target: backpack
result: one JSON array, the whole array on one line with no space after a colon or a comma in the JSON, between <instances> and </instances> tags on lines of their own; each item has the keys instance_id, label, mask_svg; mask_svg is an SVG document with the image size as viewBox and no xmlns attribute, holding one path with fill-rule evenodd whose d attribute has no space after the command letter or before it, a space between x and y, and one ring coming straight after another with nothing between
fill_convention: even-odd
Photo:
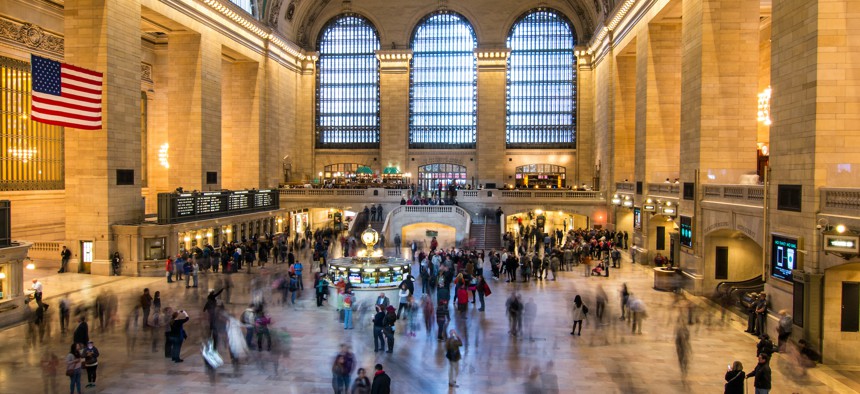
<instances>
[{"instance_id":1,"label":"backpack","mask_svg":"<svg viewBox=\"0 0 860 394\"><path fill-rule=\"evenodd\" d=\"M589 309L588 308L585 304L583 304L582 309L582 310L584 314L588 314Z\"/></svg>"}]
</instances>

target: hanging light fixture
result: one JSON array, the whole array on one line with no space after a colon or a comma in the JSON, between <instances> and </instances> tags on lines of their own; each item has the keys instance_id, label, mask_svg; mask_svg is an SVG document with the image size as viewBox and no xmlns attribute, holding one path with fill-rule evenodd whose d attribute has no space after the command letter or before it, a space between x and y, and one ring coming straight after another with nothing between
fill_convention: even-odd
<instances>
[{"instance_id":1,"label":"hanging light fixture","mask_svg":"<svg viewBox=\"0 0 860 394\"><path fill-rule=\"evenodd\" d=\"M770 102L772 90L769 85L762 93L758 94L758 105L757 120L767 126L770 126L772 122L770 116Z\"/></svg>"}]
</instances>

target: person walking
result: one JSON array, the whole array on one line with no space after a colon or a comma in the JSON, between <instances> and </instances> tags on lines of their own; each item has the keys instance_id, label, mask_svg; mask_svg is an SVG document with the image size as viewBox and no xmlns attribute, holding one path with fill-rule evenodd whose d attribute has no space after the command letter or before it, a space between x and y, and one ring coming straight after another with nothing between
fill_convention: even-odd
<instances>
[{"instance_id":1,"label":"person walking","mask_svg":"<svg viewBox=\"0 0 860 394\"><path fill-rule=\"evenodd\" d=\"M34 278L32 282L31 288L33 292L33 295L38 307L46 311L49 305L42 303L43 293L43 285L38 279Z\"/></svg>"},{"instance_id":2,"label":"person walking","mask_svg":"<svg viewBox=\"0 0 860 394\"><path fill-rule=\"evenodd\" d=\"M400 284L399 289L398 298L399 296L399 305L397 311L397 318L400 319L402 311L407 308L408 302L409 291L405 282L405 281Z\"/></svg>"},{"instance_id":3,"label":"person walking","mask_svg":"<svg viewBox=\"0 0 860 394\"><path fill-rule=\"evenodd\" d=\"M620 291L621 297L621 315L620 320L624 320L629 317L631 312L628 310L630 294L626 283L623 283Z\"/></svg>"},{"instance_id":4,"label":"person walking","mask_svg":"<svg viewBox=\"0 0 860 394\"><path fill-rule=\"evenodd\" d=\"M301 262L297 261L293 266L295 275L296 277L298 288L303 290L304 289L303 284L303 279L302 281L303 275L303 266Z\"/></svg>"},{"instance_id":5,"label":"person walking","mask_svg":"<svg viewBox=\"0 0 860 394\"><path fill-rule=\"evenodd\" d=\"M582 324L583 320L587 317L588 309L583 302L580 295L576 295L574 301L573 309L572 313L573 321L573 326L570 335L574 335L581 336ZM577 331L577 326L579 327L579 331Z\"/></svg>"},{"instance_id":6,"label":"person walking","mask_svg":"<svg viewBox=\"0 0 860 394\"><path fill-rule=\"evenodd\" d=\"M349 376L348 372L346 371L345 360L343 355L338 354L332 366L332 385L335 394L346 394L347 387L343 382L348 382Z\"/></svg>"},{"instance_id":7,"label":"person walking","mask_svg":"<svg viewBox=\"0 0 860 394\"><path fill-rule=\"evenodd\" d=\"M359 368L357 373L358 375L353 384L351 389L350 394L371 394L371 383L370 379L366 375L366 370L363 368Z\"/></svg>"},{"instance_id":8,"label":"person walking","mask_svg":"<svg viewBox=\"0 0 860 394\"><path fill-rule=\"evenodd\" d=\"M88 341L87 345L82 351L82 355L84 359L84 365L86 369L87 375L88 383L85 387L96 387L96 378L97 376L96 371L98 366L98 362L99 352L92 341Z\"/></svg>"},{"instance_id":9,"label":"person walking","mask_svg":"<svg viewBox=\"0 0 860 394\"><path fill-rule=\"evenodd\" d=\"M82 347L89 342L88 329L88 325L86 321L86 316L82 315L78 317L79 323L74 331L73 336L73 343L78 344Z\"/></svg>"},{"instance_id":10,"label":"person walking","mask_svg":"<svg viewBox=\"0 0 860 394\"><path fill-rule=\"evenodd\" d=\"M479 311L485 311L485 297L490 295L492 293L488 284L483 276L484 275L478 275L477 292L480 303Z\"/></svg>"},{"instance_id":11,"label":"person walking","mask_svg":"<svg viewBox=\"0 0 860 394\"><path fill-rule=\"evenodd\" d=\"M77 342L71 345L70 351L66 357L66 374L70 379L70 393L74 394L76 388L78 394L81 394L81 371L84 360L81 353L83 346Z\"/></svg>"},{"instance_id":12,"label":"person walking","mask_svg":"<svg viewBox=\"0 0 860 394\"><path fill-rule=\"evenodd\" d=\"M446 332L448 324L450 321L450 314L447 302L447 300L440 300L437 308L436 308L437 334L437 340L441 342L442 341L446 340L447 337Z\"/></svg>"},{"instance_id":13,"label":"person walking","mask_svg":"<svg viewBox=\"0 0 860 394\"><path fill-rule=\"evenodd\" d=\"M352 305L354 302L354 296L352 292L351 288L346 288L343 297L344 323L344 330L354 329L352 316L353 314Z\"/></svg>"},{"instance_id":14,"label":"person walking","mask_svg":"<svg viewBox=\"0 0 860 394\"><path fill-rule=\"evenodd\" d=\"M790 336L792 335L793 320L792 316L788 314L787 310L784 309L779 311L780 318L778 324L778 351L782 353L786 351L786 345Z\"/></svg>"},{"instance_id":15,"label":"person walking","mask_svg":"<svg viewBox=\"0 0 860 394\"><path fill-rule=\"evenodd\" d=\"M382 364L375 364L375 373L371 388L371 394L391 394L391 381L390 377L386 374L383 368Z\"/></svg>"},{"instance_id":16,"label":"person walking","mask_svg":"<svg viewBox=\"0 0 860 394\"><path fill-rule=\"evenodd\" d=\"M451 329L448 338L446 341L446 357L449 361L448 380L449 387L459 387L456 383L459 372L459 362L461 358L460 348L463 344L455 330Z\"/></svg>"},{"instance_id":17,"label":"person walking","mask_svg":"<svg viewBox=\"0 0 860 394\"><path fill-rule=\"evenodd\" d=\"M394 337L395 328L395 324L398 319L397 315L393 306L388 306L386 310L384 321L383 332L385 335L388 348L387 353L393 353Z\"/></svg>"},{"instance_id":18,"label":"person walking","mask_svg":"<svg viewBox=\"0 0 860 394\"><path fill-rule=\"evenodd\" d=\"M744 388L745 374L743 370L743 364L739 361L735 361L727 367L727 371L725 375L725 381L726 379L724 394L744 394Z\"/></svg>"},{"instance_id":19,"label":"person walking","mask_svg":"<svg viewBox=\"0 0 860 394\"><path fill-rule=\"evenodd\" d=\"M771 370L769 364L769 357L767 353L762 353L758 355L758 362L754 370L745 376L748 378L754 377L755 394L769 394L771 387Z\"/></svg>"}]
</instances>

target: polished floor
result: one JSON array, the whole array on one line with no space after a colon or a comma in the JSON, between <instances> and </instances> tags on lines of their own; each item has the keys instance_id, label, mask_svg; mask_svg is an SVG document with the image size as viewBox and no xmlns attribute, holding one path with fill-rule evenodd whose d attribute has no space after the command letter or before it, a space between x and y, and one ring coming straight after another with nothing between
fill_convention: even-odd
<instances>
[{"instance_id":1,"label":"polished floor","mask_svg":"<svg viewBox=\"0 0 860 394\"><path fill-rule=\"evenodd\" d=\"M71 341L71 332L60 334L55 304L65 294L76 304L90 302L101 292L115 292L120 298L120 324L102 333L91 324L91 337L101 351L97 386L83 392L130 393L331 393L331 364L341 342L351 345L359 366L370 369L381 362L392 379L393 393L535 393L722 393L726 365L738 359L749 372L755 364L755 340L744 332L741 320L729 314L723 322L719 312L700 300L682 301L673 294L653 290L650 270L626 263L621 270L611 270L611 277L585 277L580 270L560 273L559 280L512 284L492 280L485 313L472 307L464 318L456 318L450 326L459 332L465 343L458 388L447 387L448 364L441 344L421 328L416 337L405 336L407 322L399 321L393 354L374 353L369 315L355 321L355 330L343 330L333 306L316 307L312 292L307 290L294 307L268 303L276 327L290 333L289 352L279 356L257 352L235 368L228 363L209 376L200 355L202 309L207 289L215 284L220 274L201 275L200 287L188 289L182 283L167 284L164 278L111 278L41 271L29 272L27 278L39 275L45 286L45 302L52 305L49 311L50 326L42 341L24 325L4 329L0 337L0 393L67 392L69 386L63 364L54 372L44 363L52 354L64 359ZM161 291L164 306L187 309L192 317L187 327L190 336L181 354L185 362L178 365L163 357L160 339L154 353L147 333L123 328L130 306L144 287ZM829 378L818 368L802 371L783 355L776 355L771 364L773 372L773 393L850 393L849 385ZM620 317L618 289L623 282L646 303L648 314L641 335L634 335ZM526 336L510 337L504 303L513 291L519 291L524 301L534 303L537 311L535 321L525 324ZM695 324L689 326L691 357L686 377L681 371L676 350L675 330L688 305L696 306ZM251 279L260 275L255 266L253 275L233 274L236 285L229 308L237 317L247 304ZM579 293L591 309L581 336L570 336L570 302ZM594 317L595 295L601 285L610 299L603 324ZM752 393L752 379L746 383Z\"/></svg>"}]
</instances>

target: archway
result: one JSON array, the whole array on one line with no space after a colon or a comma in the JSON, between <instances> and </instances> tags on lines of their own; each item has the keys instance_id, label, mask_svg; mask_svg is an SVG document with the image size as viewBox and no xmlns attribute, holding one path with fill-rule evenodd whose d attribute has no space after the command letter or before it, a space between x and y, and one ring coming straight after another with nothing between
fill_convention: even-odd
<instances>
[{"instance_id":1,"label":"archway","mask_svg":"<svg viewBox=\"0 0 860 394\"><path fill-rule=\"evenodd\" d=\"M566 177L566 168L562 166L547 164L530 164L516 167L515 178L516 188L562 188L566 186L565 175Z\"/></svg>"},{"instance_id":2,"label":"archway","mask_svg":"<svg viewBox=\"0 0 860 394\"><path fill-rule=\"evenodd\" d=\"M449 189L449 186L462 186L466 184L466 167L461 165L446 163L434 163L418 167L418 182L419 188L427 194L431 194L441 189L443 193L442 197L446 196L445 192Z\"/></svg>"},{"instance_id":3,"label":"archway","mask_svg":"<svg viewBox=\"0 0 860 394\"><path fill-rule=\"evenodd\" d=\"M727 281L731 282L747 280L762 275L762 257L763 249L756 241L739 231L731 229L722 229L705 234L704 246L705 244L703 271L703 290L710 291L721 282Z\"/></svg>"},{"instance_id":4,"label":"archway","mask_svg":"<svg viewBox=\"0 0 860 394\"><path fill-rule=\"evenodd\" d=\"M860 264L855 257L855 262L842 264L826 270L824 276L824 295L822 323L823 339L821 350L824 360L828 364L860 364L860 354L856 350L860 344L860 315ZM808 286L807 291L811 292L807 299L813 299L812 286ZM815 317L809 316L806 320L813 320ZM809 310L813 311L814 307L810 306Z\"/></svg>"},{"instance_id":5,"label":"archway","mask_svg":"<svg viewBox=\"0 0 860 394\"><path fill-rule=\"evenodd\" d=\"M445 224L429 222L423 222L406 225L401 228L401 233L402 245L409 245L413 239L419 244L419 250L429 250L432 239L435 237L438 243L438 247L444 249L450 248L456 246L456 228ZM392 243L394 238L392 234Z\"/></svg>"},{"instance_id":6,"label":"archway","mask_svg":"<svg viewBox=\"0 0 860 394\"><path fill-rule=\"evenodd\" d=\"M659 214L650 217L647 222L647 233L648 235L645 247L648 251L646 260L640 260L637 256L637 261L646 264L652 264L655 258L658 254L666 258L672 263L676 265L680 263L679 258L678 227L673 218L669 216Z\"/></svg>"}]
</instances>

